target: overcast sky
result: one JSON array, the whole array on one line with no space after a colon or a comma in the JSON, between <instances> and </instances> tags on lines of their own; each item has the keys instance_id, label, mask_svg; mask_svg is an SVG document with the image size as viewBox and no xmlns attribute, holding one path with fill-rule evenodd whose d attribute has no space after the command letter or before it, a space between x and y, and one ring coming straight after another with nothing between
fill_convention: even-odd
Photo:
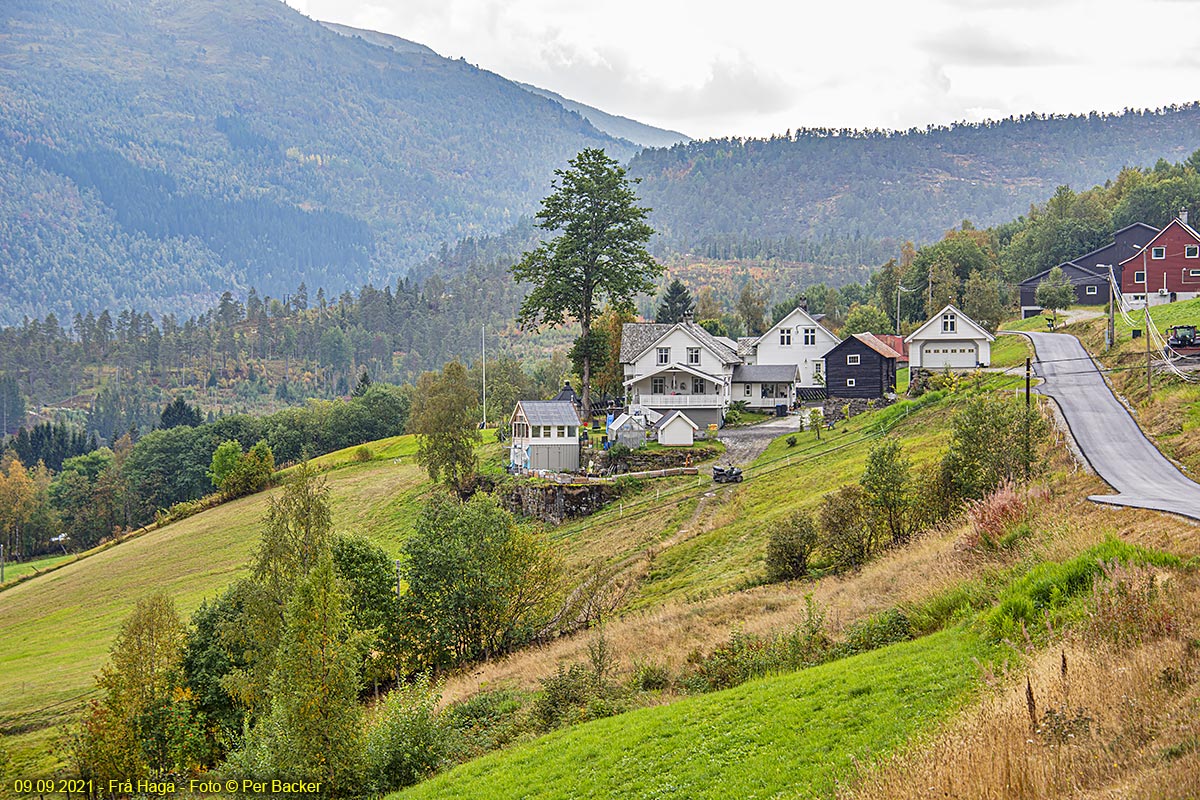
<instances>
[{"instance_id":1,"label":"overcast sky","mask_svg":"<svg viewBox=\"0 0 1200 800\"><path fill-rule=\"evenodd\" d=\"M288 0L289 4L312 17L398 35L513 79L538 85L600 109L701 138L729 135L768 135L799 127L907 127L1039 112L1118 111L1126 107L1155 107L1200 99L1200 0L895 0L807 1L613 0L586 3L569 0Z\"/></svg>"}]
</instances>

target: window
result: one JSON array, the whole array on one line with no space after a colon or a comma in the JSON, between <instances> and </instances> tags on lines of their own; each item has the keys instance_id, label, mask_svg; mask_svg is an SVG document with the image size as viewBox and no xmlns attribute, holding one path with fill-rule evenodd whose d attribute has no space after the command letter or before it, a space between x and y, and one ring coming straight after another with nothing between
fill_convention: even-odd
<instances>
[{"instance_id":1,"label":"window","mask_svg":"<svg viewBox=\"0 0 1200 800\"><path fill-rule=\"evenodd\" d=\"M567 426L563 425L559 425L557 428L556 434L558 438L565 438L567 435Z\"/></svg>"},{"instance_id":2,"label":"window","mask_svg":"<svg viewBox=\"0 0 1200 800\"><path fill-rule=\"evenodd\" d=\"M533 438L541 438L541 426L532 426L532 430L531 430Z\"/></svg>"},{"instance_id":3,"label":"window","mask_svg":"<svg viewBox=\"0 0 1200 800\"><path fill-rule=\"evenodd\" d=\"M846 361L847 365L860 365L860 355L856 354L851 354L853 355L848 355Z\"/></svg>"},{"instance_id":4,"label":"window","mask_svg":"<svg viewBox=\"0 0 1200 800\"><path fill-rule=\"evenodd\" d=\"M577 436L577 426L567 426L567 436L573 438Z\"/></svg>"},{"instance_id":5,"label":"window","mask_svg":"<svg viewBox=\"0 0 1200 800\"><path fill-rule=\"evenodd\" d=\"M689 347L687 350L687 365L700 365L701 361L701 351L699 347L695 348Z\"/></svg>"},{"instance_id":6,"label":"window","mask_svg":"<svg viewBox=\"0 0 1200 800\"><path fill-rule=\"evenodd\" d=\"M652 378L651 394L665 394L665 378L661 377Z\"/></svg>"},{"instance_id":7,"label":"window","mask_svg":"<svg viewBox=\"0 0 1200 800\"><path fill-rule=\"evenodd\" d=\"M670 362L670 347L660 347L656 349L657 359L657 365L668 365Z\"/></svg>"},{"instance_id":8,"label":"window","mask_svg":"<svg viewBox=\"0 0 1200 800\"><path fill-rule=\"evenodd\" d=\"M1098 295L1098 287L1094 286L1087 286L1085 290L1085 295Z\"/></svg>"},{"instance_id":9,"label":"window","mask_svg":"<svg viewBox=\"0 0 1200 800\"><path fill-rule=\"evenodd\" d=\"M850 378L846 380L846 386L849 387L855 387L856 385L856 379L852 378Z\"/></svg>"},{"instance_id":10,"label":"window","mask_svg":"<svg viewBox=\"0 0 1200 800\"><path fill-rule=\"evenodd\" d=\"M803 345L816 345L816 328L803 328Z\"/></svg>"},{"instance_id":11,"label":"window","mask_svg":"<svg viewBox=\"0 0 1200 800\"><path fill-rule=\"evenodd\" d=\"M744 394L747 398L748 397L752 396L752 385L749 383L745 383Z\"/></svg>"},{"instance_id":12,"label":"window","mask_svg":"<svg viewBox=\"0 0 1200 800\"><path fill-rule=\"evenodd\" d=\"M818 361L813 363L813 371L814 377L820 377L822 373L822 362Z\"/></svg>"},{"instance_id":13,"label":"window","mask_svg":"<svg viewBox=\"0 0 1200 800\"><path fill-rule=\"evenodd\" d=\"M1133 279L1134 283L1146 283L1146 271L1135 271Z\"/></svg>"},{"instance_id":14,"label":"window","mask_svg":"<svg viewBox=\"0 0 1200 800\"><path fill-rule=\"evenodd\" d=\"M705 390L704 384L704 380L699 378L693 378L692 383L692 394L704 394Z\"/></svg>"},{"instance_id":15,"label":"window","mask_svg":"<svg viewBox=\"0 0 1200 800\"><path fill-rule=\"evenodd\" d=\"M1189 271L1189 277L1200 277L1200 269L1193 269Z\"/></svg>"},{"instance_id":16,"label":"window","mask_svg":"<svg viewBox=\"0 0 1200 800\"><path fill-rule=\"evenodd\" d=\"M1133 301L1144 301L1146 296L1143 294L1133 294L1132 297Z\"/></svg>"},{"instance_id":17,"label":"window","mask_svg":"<svg viewBox=\"0 0 1200 800\"><path fill-rule=\"evenodd\" d=\"M1185 257L1191 259L1200 258L1200 245L1187 245L1185 248Z\"/></svg>"},{"instance_id":18,"label":"window","mask_svg":"<svg viewBox=\"0 0 1200 800\"><path fill-rule=\"evenodd\" d=\"M1151 253L1151 259L1158 260L1165 259L1166 251L1165 246L1158 246L1152 248Z\"/></svg>"},{"instance_id":19,"label":"window","mask_svg":"<svg viewBox=\"0 0 1200 800\"><path fill-rule=\"evenodd\" d=\"M955 333L957 320L955 314L948 312L942 316L942 333Z\"/></svg>"},{"instance_id":20,"label":"window","mask_svg":"<svg viewBox=\"0 0 1200 800\"><path fill-rule=\"evenodd\" d=\"M780 328L780 339L779 344L783 346L790 346L792 343L792 328Z\"/></svg>"}]
</instances>

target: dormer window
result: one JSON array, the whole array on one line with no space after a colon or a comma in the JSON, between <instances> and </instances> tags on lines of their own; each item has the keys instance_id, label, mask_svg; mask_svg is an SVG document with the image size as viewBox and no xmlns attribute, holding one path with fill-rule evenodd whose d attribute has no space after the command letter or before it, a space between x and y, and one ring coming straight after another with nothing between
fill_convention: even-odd
<instances>
[{"instance_id":1,"label":"dormer window","mask_svg":"<svg viewBox=\"0 0 1200 800\"><path fill-rule=\"evenodd\" d=\"M792 328L781 328L779 332L780 338L779 342L781 346L790 346L792 343Z\"/></svg>"},{"instance_id":2,"label":"dormer window","mask_svg":"<svg viewBox=\"0 0 1200 800\"><path fill-rule=\"evenodd\" d=\"M657 365L661 366L670 365L670 347L660 347L656 349Z\"/></svg>"},{"instance_id":3,"label":"dormer window","mask_svg":"<svg viewBox=\"0 0 1200 800\"><path fill-rule=\"evenodd\" d=\"M957 327L957 321L956 314L948 312L942 315L942 333L956 333Z\"/></svg>"},{"instance_id":4,"label":"dormer window","mask_svg":"<svg viewBox=\"0 0 1200 800\"><path fill-rule=\"evenodd\" d=\"M1160 260L1165 259L1166 254L1166 250L1165 246L1152 247L1151 254L1151 258L1155 260Z\"/></svg>"}]
</instances>

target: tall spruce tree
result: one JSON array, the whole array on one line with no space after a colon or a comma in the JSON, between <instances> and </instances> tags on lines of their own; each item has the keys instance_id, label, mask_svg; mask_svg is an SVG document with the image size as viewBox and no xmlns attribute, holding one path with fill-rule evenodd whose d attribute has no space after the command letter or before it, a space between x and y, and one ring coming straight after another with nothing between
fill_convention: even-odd
<instances>
[{"instance_id":1,"label":"tall spruce tree","mask_svg":"<svg viewBox=\"0 0 1200 800\"><path fill-rule=\"evenodd\" d=\"M582 381L581 399L585 416L591 415L591 326L604 300L617 304L631 302L638 294L653 291L653 280L662 270L644 247L654 230L644 221L650 209L636 205L637 198L624 169L601 149L585 149L569 162L570 170L557 170L552 193L543 199L537 218L540 229L559 232L557 236L526 253L510 270L515 279L533 285L522 305L519 318L523 325L563 324L568 316L580 321Z\"/></svg>"},{"instance_id":2,"label":"tall spruce tree","mask_svg":"<svg viewBox=\"0 0 1200 800\"><path fill-rule=\"evenodd\" d=\"M683 321L684 316L694 311L694 302L690 293L684 284L677 277L669 285L656 313L655 322L673 324Z\"/></svg>"}]
</instances>

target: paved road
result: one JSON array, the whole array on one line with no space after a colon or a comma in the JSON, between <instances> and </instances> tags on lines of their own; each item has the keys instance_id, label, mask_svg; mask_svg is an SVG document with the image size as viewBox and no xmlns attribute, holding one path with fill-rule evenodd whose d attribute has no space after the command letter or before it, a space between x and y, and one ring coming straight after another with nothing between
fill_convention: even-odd
<instances>
[{"instance_id":1,"label":"paved road","mask_svg":"<svg viewBox=\"0 0 1200 800\"><path fill-rule=\"evenodd\" d=\"M1076 441L1091 466L1118 494L1090 496L1095 502L1165 511L1200 520L1200 485L1185 477L1146 437L1108 387L1097 368L1077 339L1069 334L1029 333L1036 351L1036 372L1046 380L1037 390L1057 401Z\"/></svg>"},{"instance_id":2,"label":"paved road","mask_svg":"<svg viewBox=\"0 0 1200 800\"><path fill-rule=\"evenodd\" d=\"M804 417L801 415L788 415L787 417L770 419L761 423L745 427L728 427L721 430L718 438L726 447L726 454L719 460L722 465L726 462L745 467L761 454L774 439L787 433L803 429Z\"/></svg>"}]
</instances>

